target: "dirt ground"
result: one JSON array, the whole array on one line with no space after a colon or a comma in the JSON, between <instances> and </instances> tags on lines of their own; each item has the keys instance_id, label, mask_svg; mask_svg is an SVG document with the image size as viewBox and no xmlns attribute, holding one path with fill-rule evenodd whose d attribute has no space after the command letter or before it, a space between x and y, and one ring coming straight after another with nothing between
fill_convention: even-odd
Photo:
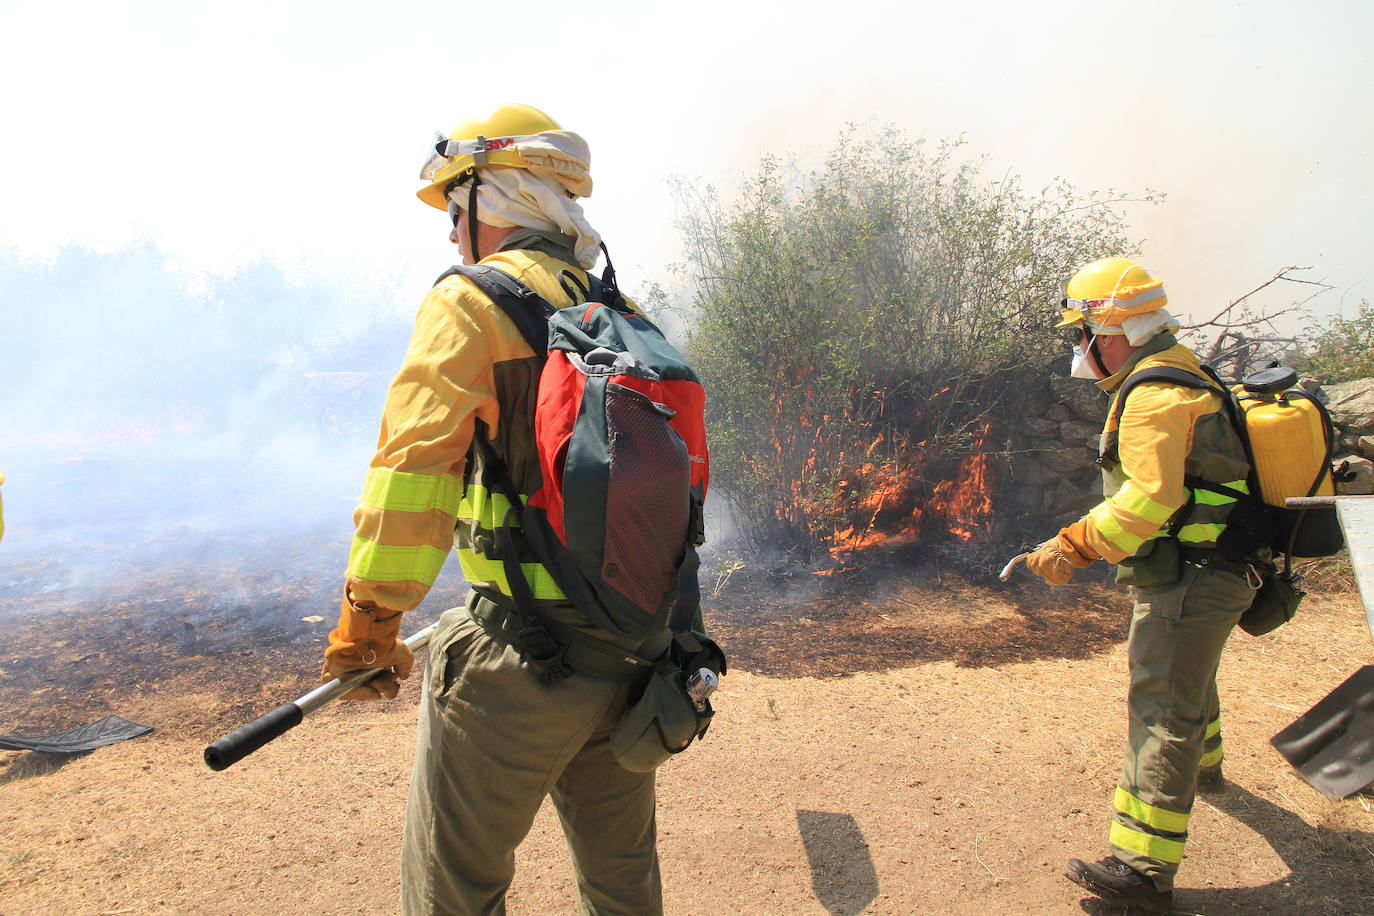
<instances>
[{"instance_id":1,"label":"dirt ground","mask_svg":"<svg viewBox=\"0 0 1374 916\"><path fill-rule=\"evenodd\" d=\"M675 914L1111 913L1061 876L1067 857L1100 858L1124 741L1126 600L1117 590L1093 583L1055 591L1020 580L1010 586L929 566L837 580L739 570L708 599L708 620L732 657L708 739L659 771L659 829L666 910ZM214 625L167 616L140 634L69 613L8 622L0 686L1 734L48 734L115 712L156 727L152 734L72 759L0 750L0 914L331 914L396 912L400 832L411 759L417 678L393 704L332 706L224 773L209 772L200 757L207 741L309 688L323 622L307 637L251 647L209 639ZM1369 913L1374 824L1370 795L1330 801L1304 783L1269 744L1269 738L1374 657L1358 596L1310 595L1295 622L1264 638L1235 634L1220 671L1228 787L1198 801L1176 899L1180 913ZM546 804L521 850L508 910L517 914L576 912L571 870L556 819ZM141 609L114 610L116 624Z\"/></svg>"}]
</instances>

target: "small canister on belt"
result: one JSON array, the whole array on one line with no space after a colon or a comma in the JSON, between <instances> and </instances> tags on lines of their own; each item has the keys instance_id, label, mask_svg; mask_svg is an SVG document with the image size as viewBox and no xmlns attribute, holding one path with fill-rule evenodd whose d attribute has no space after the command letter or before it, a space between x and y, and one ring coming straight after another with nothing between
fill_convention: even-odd
<instances>
[{"instance_id":1,"label":"small canister on belt","mask_svg":"<svg viewBox=\"0 0 1374 916\"><path fill-rule=\"evenodd\" d=\"M709 696L718 687L718 676L709 668L703 667L686 677L686 690L696 709L700 712L705 710Z\"/></svg>"}]
</instances>

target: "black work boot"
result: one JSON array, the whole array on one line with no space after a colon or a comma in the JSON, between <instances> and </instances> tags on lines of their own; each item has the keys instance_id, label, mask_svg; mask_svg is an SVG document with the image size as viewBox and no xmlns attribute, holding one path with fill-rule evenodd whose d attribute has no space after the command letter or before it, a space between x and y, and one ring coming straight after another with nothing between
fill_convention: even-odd
<instances>
[{"instance_id":1,"label":"black work boot","mask_svg":"<svg viewBox=\"0 0 1374 916\"><path fill-rule=\"evenodd\" d=\"M1197 790L1201 793L1215 794L1224 791L1226 785L1221 765L1218 764L1214 766L1200 767L1197 785Z\"/></svg>"},{"instance_id":2,"label":"black work boot","mask_svg":"<svg viewBox=\"0 0 1374 916\"><path fill-rule=\"evenodd\" d=\"M1089 864L1077 859L1069 859L1066 875L1073 882L1096 894L1107 902L1124 907L1137 907L1148 912L1167 913L1172 912L1172 891L1159 891L1150 878L1136 871L1127 864L1112 856L1095 863Z\"/></svg>"}]
</instances>

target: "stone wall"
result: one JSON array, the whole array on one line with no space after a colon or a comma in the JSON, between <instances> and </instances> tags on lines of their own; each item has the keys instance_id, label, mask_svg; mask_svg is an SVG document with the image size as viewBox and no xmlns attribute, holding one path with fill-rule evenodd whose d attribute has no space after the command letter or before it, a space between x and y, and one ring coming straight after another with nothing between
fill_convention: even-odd
<instances>
[{"instance_id":1,"label":"stone wall","mask_svg":"<svg viewBox=\"0 0 1374 916\"><path fill-rule=\"evenodd\" d=\"M1363 379L1351 382L1328 385L1319 395L1326 395L1326 404L1340 435L1337 456L1337 464L1344 460L1350 461L1349 472L1355 475L1353 479L1344 483L1337 482L1337 493L1344 495L1374 495L1374 379Z\"/></svg>"},{"instance_id":2,"label":"stone wall","mask_svg":"<svg viewBox=\"0 0 1374 916\"><path fill-rule=\"evenodd\" d=\"M1018 521L1031 523L1030 527L1071 522L1101 499L1101 474L1095 464L1100 433L1111 398L1088 381L1057 376L1046 383L1043 402L1049 405L1041 416L1025 417L1019 429L1011 433L1003 469L1010 484L1003 496ZM1325 403L1336 425L1339 439L1335 464L1348 461L1353 480L1337 484L1337 494L1374 494L1374 378L1320 387L1315 380L1305 379L1301 384Z\"/></svg>"}]
</instances>

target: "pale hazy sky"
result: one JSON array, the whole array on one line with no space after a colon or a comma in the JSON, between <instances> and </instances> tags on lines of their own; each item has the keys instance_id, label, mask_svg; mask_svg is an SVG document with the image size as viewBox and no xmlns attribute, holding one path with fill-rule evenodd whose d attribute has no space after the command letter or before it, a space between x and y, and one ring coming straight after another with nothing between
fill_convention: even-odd
<instances>
[{"instance_id":1,"label":"pale hazy sky","mask_svg":"<svg viewBox=\"0 0 1374 916\"><path fill-rule=\"evenodd\" d=\"M970 151L989 155L988 176L1019 172L1032 188L1058 175L1082 189L1162 190L1166 204L1127 210L1147 261L1169 284L1171 306L1205 312L1290 264L1313 265L1311 276L1337 285L1327 309L1374 295L1371 30L1374 4L1362 2L1020 2L794 4L704 1L691 4L526 2L515 4L400 2L5 2L0 32L4 141L0 148L0 258L49 258L72 242L109 252L140 238L167 250L194 290L261 258L279 264L296 284L364 290L405 313L451 257L443 217L412 197L429 137L488 101L522 100L541 107L590 140L597 190L587 207L630 285L661 278L675 241L667 176L697 177L728 189L767 152L819 159L845 122L890 123L933 141L965 134Z\"/></svg>"}]
</instances>

